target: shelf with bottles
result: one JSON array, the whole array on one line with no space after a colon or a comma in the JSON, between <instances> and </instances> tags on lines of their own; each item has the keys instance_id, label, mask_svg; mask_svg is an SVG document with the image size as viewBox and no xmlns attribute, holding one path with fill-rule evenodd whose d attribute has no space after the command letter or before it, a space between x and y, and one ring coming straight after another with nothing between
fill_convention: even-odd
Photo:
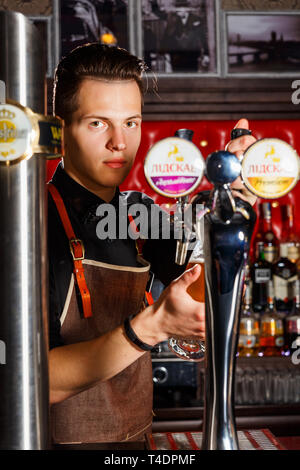
<instances>
[{"instance_id":1,"label":"shelf with bottles","mask_svg":"<svg viewBox=\"0 0 300 470\"><path fill-rule=\"evenodd\" d=\"M272 263L278 258L279 252L279 247L280 243L288 243L288 258L295 262L299 258L300 252L300 220L294 217L295 202L291 193L284 197L272 202L259 200L257 207L257 220L252 239L250 254L252 263L256 257L257 243L264 241L265 259Z\"/></svg>"},{"instance_id":2,"label":"shelf with bottles","mask_svg":"<svg viewBox=\"0 0 300 470\"><path fill-rule=\"evenodd\" d=\"M279 356L291 355L294 349L300 348L300 250L300 239L294 227L293 207L290 203L277 206L281 215L281 223L282 227L280 233L275 233L272 222L272 207L270 202L263 202L259 207L260 216L258 220L257 229L252 245L252 252L246 276L246 292L241 317L239 355L248 357L253 356ZM253 257L253 248L256 252ZM252 347L251 341L256 344Z\"/></svg>"},{"instance_id":3,"label":"shelf with bottles","mask_svg":"<svg viewBox=\"0 0 300 470\"><path fill-rule=\"evenodd\" d=\"M241 311L238 347L237 355L240 357L279 357L290 356L295 363L300 364L300 280L298 279L293 283L294 291L294 299L291 308L289 312L278 311L275 303L273 280L268 280L266 294L267 301L266 306L259 312L254 312L251 296L251 287L250 282L246 283L246 288Z\"/></svg>"}]
</instances>

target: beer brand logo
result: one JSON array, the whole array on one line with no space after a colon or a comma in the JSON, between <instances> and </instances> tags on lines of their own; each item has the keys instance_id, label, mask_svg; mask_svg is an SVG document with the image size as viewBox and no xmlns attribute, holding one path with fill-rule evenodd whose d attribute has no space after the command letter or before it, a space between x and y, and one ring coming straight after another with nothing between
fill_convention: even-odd
<instances>
[{"instance_id":1,"label":"beer brand logo","mask_svg":"<svg viewBox=\"0 0 300 470\"><path fill-rule=\"evenodd\" d=\"M15 117L15 113L12 112L5 108L0 110L0 144L7 143L12 143L16 138L16 126L12 121ZM0 155L3 157L7 157L12 154L12 155L16 152L12 149L8 150L1 150Z\"/></svg>"},{"instance_id":2,"label":"beer brand logo","mask_svg":"<svg viewBox=\"0 0 300 470\"><path fill-rule=\"evenodd\" d=\"M23 110L15 106L8 104L4 105L0 105L0 161L8 161L15 160L22 157L25 153L30 151L29 147L31 139L32 127L30 121Z\"/></svg>"},{"instance_id":3,"label":"beer brand logo","mask_svg":"<svg viewBox=\"0 0 300 470\"><path fill-rule=\"evenodd\" d=\"M51 126L51 130L52 138L57 141L61 141L62 137L62 129L58 127L54 126Z\"/></svg>"},{"instance_id":4,"label":"beer brand logo","mask_svg":"<svg viewBox=\"0 0 300 470\"><path fill-rule=\"evenodd\" d=\"M180 161L178 162L184 161L184 158L180 153L178 149L178 145L173 144L171 149L168 153L168 157L170 158L170 157L174 156L176 161Z\"/></svg>"},{"instance_id":5,"label":"beer brand logo","mask_svg":"<svg viewBox=\"0 0 300 470\"><path fill-rule=\"evenodd\" d=\"M151 187L157 192L165 196L174 198L181 197L190 193L198 186L202 178L204 170L204 161L201 152L192 142L176 137L170 137L157 142L150 150L145 160L144 168L146 178Z\"/></svg>"},{"instance_id":6,"label":"beer brand logo","mask_svg":"<svg viewBox=\"0 0 300 470\"><path fill-rule=\"evenodd\" d=\"M280 157L276 156L276 151L274 147L274 145L271 145L269 150L265 152L265 158L271 157L272 162L276 163L279 162L280 162Z\"/></svg>"},{"instance_id":7,"label":"beer brand logo","mask_svg":"<svg viewBox=\"0 0 300 470\"><path fill-rule=\"evenodd\" d=\"M268 198L277 198L286 194L294 187L298 180L299 174L299 157L293 148L287 143L279 139L274 138L266 139L268 138L257 141L246 150L242 164L242 179L249 190L259 197Z\"/></svg>"}]
</instances>

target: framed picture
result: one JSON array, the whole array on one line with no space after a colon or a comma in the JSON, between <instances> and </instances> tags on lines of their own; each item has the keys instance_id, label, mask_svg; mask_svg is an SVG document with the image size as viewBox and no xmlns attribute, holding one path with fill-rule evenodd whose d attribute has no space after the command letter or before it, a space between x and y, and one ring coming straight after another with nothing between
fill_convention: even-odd
<instances>
[{"instance_id":1,"label":"framed picture","mask_svg":"<svg viewBox=\"0 0 300 470\"><path fill-rule=\"evenodd\" d=\"M216 34L216 25L217 21L214 0L142 0L142 12L143 56L150 69L157 74L218 74L218 58Z\"/></svg>"},{"instance_id":2,"label":"framed picture","mask_svg":"<svg viewBox=\"0 0 300 470\"><path fill-rule=\"evenodd\" d=\"M85 43L99 41L111 45L117 45L126 49L129 48L128 19L128 4L131 0L60 0L60 24L61 46L61 56L64 56L74 48Z\"/></svg>"},{"instance_id":3,"label":"framed picture","mask_svg":"<svg viewBox=\"0 0 300 470\"><path fill-rule=\"evenodd\" d=\"M300 11L282 12L258 12L248 11L239 12L224 12L223 25L224 40L223 43L225 47L224 53L222 54L224 62L225 76L272 76L276 77L293 76L299 76L300 66Z\"/></svg>"}]
</instances>

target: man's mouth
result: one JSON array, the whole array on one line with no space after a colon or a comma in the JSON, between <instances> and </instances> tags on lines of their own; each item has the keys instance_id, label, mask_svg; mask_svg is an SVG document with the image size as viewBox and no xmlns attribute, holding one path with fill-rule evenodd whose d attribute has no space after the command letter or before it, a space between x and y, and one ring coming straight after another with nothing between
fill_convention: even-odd
<instances>
[{"instance_id":1,"label":"man's mouth","mask_svg":"<svg viewBox=\"0 0 300 470\"><path fill-rule=\"evenodd\" d=\"M115 158L108 160L103 162L103 163L111 168L115 168L115 169L124 167L126 164L127 163L125 159L123 158Z\"/></svg>"}]
</instances>

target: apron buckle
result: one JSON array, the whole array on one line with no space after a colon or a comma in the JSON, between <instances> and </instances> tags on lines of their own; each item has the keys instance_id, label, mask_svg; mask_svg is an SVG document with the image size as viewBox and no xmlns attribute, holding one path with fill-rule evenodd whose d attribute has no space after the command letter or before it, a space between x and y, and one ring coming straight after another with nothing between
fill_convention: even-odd
<instances>
[{"instance_id":1,"label":"apron buckle","mask_svg":"<svg viewBox=\"0 0 300 470\"><path fill-rule=\"evenodd\" d=\"M70 250L74 261L84 260L85 252L84 246L81 240L77 238L73 238L69 240Z\"/></svg>"}]
</instances>

